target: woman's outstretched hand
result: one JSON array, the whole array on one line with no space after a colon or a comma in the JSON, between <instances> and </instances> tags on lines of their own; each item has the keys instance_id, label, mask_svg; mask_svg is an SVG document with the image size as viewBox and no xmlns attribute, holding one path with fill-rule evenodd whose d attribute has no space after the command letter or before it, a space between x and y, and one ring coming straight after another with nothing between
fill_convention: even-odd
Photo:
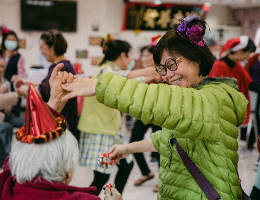
<instances>
[{"instance_id":1,"label":"woman's outstretched hand","mask_svg":"<svg viewBox=\"0 0 260 200\"><path fill-rule=\"evenodd\" d=\"M105 196L104 200L123 200L120 193L116 190L118 189L112 188L111 187L111 191L109 188L105 188Z\"/></svg>"},{"instance_id":2,"label":"woman's outstretched hand","mask_svg":"<svg viewBox=\"0 0 260 200\"><path fill-rule=\"evenodd\" d=\"M121 159L125 158L129 155L131 154L131 153L128 147L129 147L129 144L124 144L118 145L120 144L116 144L114 145L109 149L108 153L110 154L109 157L109 162L113 160L114 160L113 166L114 165L120 161Z\"/></svg>"},{"instance_id":3,"label":"woman's outstretched hand","mask_svg":"<svg viewBox=\"0 0 260 200\"><path fill-rule=\"evenodd\" d=\"M68 83L62 84L62 88L71 93L69 93L63 97L62 101L66 101L71 98L78 96L88 97L91 96L95 95L95 91L97 80L98 79L82 78L76 78L70 83Z\"/></svg>"}]
</instances>

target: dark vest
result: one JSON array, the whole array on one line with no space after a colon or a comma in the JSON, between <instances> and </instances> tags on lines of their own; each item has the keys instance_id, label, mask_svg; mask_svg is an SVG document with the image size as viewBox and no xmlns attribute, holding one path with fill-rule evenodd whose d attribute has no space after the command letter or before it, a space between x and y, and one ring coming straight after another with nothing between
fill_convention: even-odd
<instances>
[{"instance_id":1,"label":"dark vest","mask_svg":"<svg viewBox=\"0 0 260 200\"><path fill-rule=\"evenodd\" d=\"M11 82L11 79L14 74L18 74L18 70L17 67L18 61L21 55L18 53L15 55L11 56L11 57L7 65L6 70L4 77L9 81ZM11 84L11 90L14 91L13 84ZM0 55L3 56L2 53L2 51L0 51Z\"/></svg>"}]
</instances>

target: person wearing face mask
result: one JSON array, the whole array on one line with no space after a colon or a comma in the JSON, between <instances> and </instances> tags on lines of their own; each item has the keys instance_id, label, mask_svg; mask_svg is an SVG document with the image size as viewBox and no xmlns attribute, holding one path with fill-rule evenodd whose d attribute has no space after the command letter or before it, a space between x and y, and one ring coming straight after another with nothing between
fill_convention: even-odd
<instances>
[{"instance_id":1,"label":"person wearing face mask","mask_svg":"<svg viewBox=\"0 0 260 200\"><path fill-rule=\"evenodd\" d=\"M13 82L18 78L25 78L26 76L24 64L24 57L18 52L19 46L19 41L17 36L15 32L6 28L2 28L4 29L1 29L2 33L2 42L1 44L2 48L0 51L0 55L4 60L4 64L6 69L4 77L10 82L12 82L11 85L11 91L14 91L14 87ZM19 100L17 104L18 105L13 106L9 113L10 117L11 118L15 118L19 116L21 108L20 106L21 102L21 100ZM17 123L13 124L17 127L19 127L22 125L18 119Z\"/></svg>"},{"instance_id":2,"label":"person wearing face mask","mask_svg":"<svg viewBox=\"0 0 260 200\"><path fill-rule=\"evenodd\" d=\"M121 113L117 110L109 108L99 103L95 97L85 97L83 107L77 128L80 130L80 157L79 162L80 166L86 167L94 170L94 179L90 186L97 186L97 194L99 194L102 188L108 180L113 168L109 165L108 168L102 168L97 165L97 156L98 152L103 153L107 152L111 145L118 143L124 144L125 142L120 132L121 118ZM153 68L148 68L140 70L135 70L133 71L127 70L133 66L133 61L132 48L128 42L120 40L114 40L113 36L109 35L105 38L104 38L101 45L103 49L104 57L97 72L91 78L99 78L104 72L108 72L125 77L130 79L134 79L138 82L147 82L158 79L159 77ZM133 161L132 156L129 156L124 159L117 165L118 171L115 180L115 184L119 193L122 193L133 165Z\"/></svg>"},{"instance_id":3,"label":"person wearing face mask","mask_svg":"<svg viewBox=\"0 0 260 200\"><path fill-rule=\"evenodd\" d=\"M241 62L249 58L250 54L256 50L256 48L252 40L247 36L244 35L239 37L230 39L226 43L222 48L220 52L220 59L215 61L213 65L212 69L209 75L211 77L233 77L237 79L239 87L239 91L243 93L249 102L247 106L247 113L246 118L243 124L248 124L251 111L250 108L250 104L249 89L260 94L260 85L252 79L250 75L246 70L240 63ZM241 127L241 140L245 140L246 136L246 127ZM249 139L249 144L247 144L249 149L252 149L254 141L251 139Z\"/></svg>"},{"instance_id":4,"label":"person wearing face mask","mask_svg":"<svg viewBox=\"0 0 260 200\"><path fill-rule=\"evenodd\" d=\"M2 30L3 37L2 38L2 45L1 43L2 48L0 52L0 56L4 59L6 69L5 76L5 77L8 81L13 82L17 77L21 77L22 78L26 77L24 63L24 59L18 51L19 46L18 45L19 41L17 36L15 32L11 30L3 29L5 30ZM13 85L12 87L12 91L14 91Z\"/></svg>"}]
</instances>

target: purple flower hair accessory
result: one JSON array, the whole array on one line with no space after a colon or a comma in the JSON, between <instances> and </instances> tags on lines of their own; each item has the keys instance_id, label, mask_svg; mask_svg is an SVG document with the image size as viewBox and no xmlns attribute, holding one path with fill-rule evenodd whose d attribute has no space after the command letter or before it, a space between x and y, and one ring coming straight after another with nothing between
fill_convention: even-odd
<instances>
[{"instance_id":1,"label":"purple flower hair accessory","mask_svg":"<svg viewBox=\"0 0 260 200\"><path fill-rule=\"evenodd\" d=\"M201 16L197 16L192 14L182 20L182 22L178 27L177 29L181 32L186 30L186 27L187 23L194 19L198 19L199 21L200 17Z\"/></svg>"},{"instance_id":2,"label":"purple flower hair accessory","mask_svg":"<svg viewBox=\"0 0 260 200\"><path fill-rule=\"evenodd\" d=\"M202 28L200 27L194 26L194 24L191 28L187 28L186 34L188 37L190 42L191 42L199 46L204 46L205 42L204 44L204 40L203 38L204 32Z\"/></svg>"},{"instance_id":3,"label":"purple flower hair accessory","mask_svg":"<svg viewBox=\"0 0 260 200\"><path fill-rule=\"evenodd\" d=\"M178 28L178 31L182 32L183 31L187 30L186 29L187 22L185 21L184 21L178 26L177 30Z\"/></svg>"},{"instance_id":4,"label":"purple flower hair accessory","mask_svg":"<svg viewBox=\"0 0 260 200\"><path fill-rule=\"evenodd\" d=\"M203 37L204 33L203 26L196 24L198 25L191 25L191 27L187 27L187 24L194 19L200 20L200 16L196 16L192 14L182 20L182 22L177 28L177 32L180 36L195 44L202 47L205 43ZM186 36L180 33L181 32L185 32Z\"/></svg>"}]
</instances>

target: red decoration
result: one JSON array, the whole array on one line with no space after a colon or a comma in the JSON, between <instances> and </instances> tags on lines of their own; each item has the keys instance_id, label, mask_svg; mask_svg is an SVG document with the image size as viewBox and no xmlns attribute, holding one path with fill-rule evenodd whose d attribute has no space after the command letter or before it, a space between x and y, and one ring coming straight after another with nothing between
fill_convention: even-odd
<instances>
[{"instance_id":1,"label":"red decoration","mask_svg":"<svg viewBox=\"0 0 260 200\"><path fill-rule=\"evenodd\" d=\"M97 162L99 167L103 167L102 168L104 167L108 168L108 165L113 165L114 164L114 160L111 160L110 163L107 161L102 160L106 157L109 157L110 154L108 153L103 153L102 155L99 151L98 156L98 162Z\"/></svg>"},{"instance_id":2,"label":"red decoration","mask_svg":"<svg viewBox=\"0 0 260 200\"><path fill-rule=\"evenodd\" d=\"M203 11L207 12L208 11L210 10L210 6L203 5L202 7Z\"/></svg>"},{"instance_id":3,"label":"red decoration","mask_svg":"<svg viewBox=\"0 0 260 200\"><path fill-rule=\"evenodd\" d=\"M76 74L82 74L83 72L81 69L81 64L76 61L75 66L74 64L74 69Z\"/></svg>"},{"instance_id":4,"label":"red decoration","mask_svg":"<svg viewBox=\"0 0 260 200\"><path fill-rule=\"evenodd\" d=\"M160 39L161 37L160 33L159 35L156 36L151 38L151 42L150 45L155 46L156 46L156 45Z\"/></svg>"}]
</instances>

